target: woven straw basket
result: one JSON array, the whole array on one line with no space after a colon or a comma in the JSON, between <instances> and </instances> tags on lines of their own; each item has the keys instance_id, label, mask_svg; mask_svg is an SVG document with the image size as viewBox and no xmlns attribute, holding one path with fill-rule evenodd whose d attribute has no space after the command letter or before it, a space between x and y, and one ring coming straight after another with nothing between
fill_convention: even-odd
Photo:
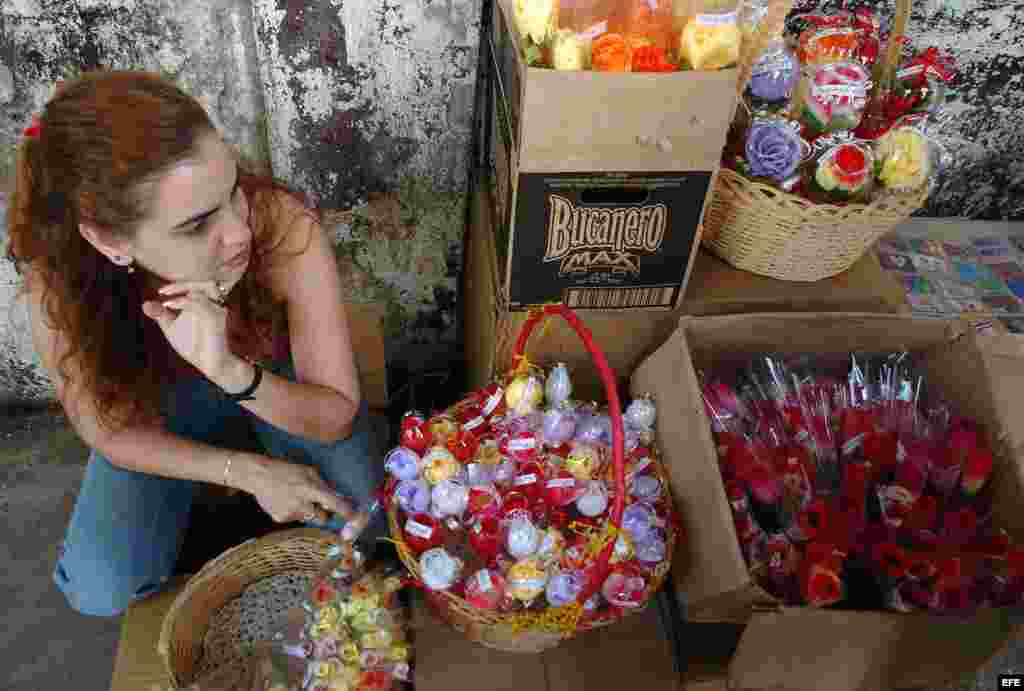
<instances>
[{"instance_id":1,"label":"woven straw basket","mask_svg":"<svg viewBox=\"0 0 1024 691\"><path fill-rule=\"evenodd\" d=\"M722 168L717 175L714 189L704 214L702 244L725 261L740 269L778 279L794 281L816 281L842 273L859 260L882 235L906 219L924 204L928 196L928 188L903 195L893 195L865 204L833 205L816 203L767 185L749 180L731 170ZM755 61L768 37L778 32L794 0L772 0L757 38L744 48L737 85L741 98Z\"/></svg>"},{"instance_id":2,"label":"woven straw basket","mask_svg":"<svg viewBox=\"0 0 1024 691\"><path fill-rule=\"evenodd\" d=\"M510 652L537 653L555 647L562 641L586 631L613 623L618 619L618 614L590 620L577 619L567 625L555 609L548 609L549 617L519 613L503 613L480 610L452 592L425 589L427 600L439 616L470 639L487 647ZM534 311L524 323L514 350L513 364L518 365L524 357L526 342L534 328L543 317L556 315L564 318L577 333L586 346L605 385L613 429L613 457L615 476L615 501L610 510L610 521L617 529L620 525L624 498L624 461L622 413L613 373L604 355L594 342L591 333L572 311L562 305L547 305L541 310ZM416 581L422 582L417 556L404 541L399 519L399 507L389 501L388 516L391 535L403 562ZM644 600L645 604L661 588L669 570L669 561L660 563L649 580ZM595 560L596 584L604 580L614 541L610 541ZM652 448L652 464L667 494L669 486L667 475L656 451ZM671 520L666 527L666 554L672 557L677 541L676 527ZM466 400L451 407L444 413L455 416L472 401ZM596 585L591 585L578 599L583 603L594 591ZM622 612L634 613L639 608Z\"/></svg>"},{"instance_id":3,"label":"woven straw basket","mask_svg":"<svg viewBox=\"0 0 1024 691\"><path fill-rule=\"evenodd\" d=\"M316 576L326 560L328 549L338 540L331 533L316 529L300 528L276 532L264 537L248 541L224 553L204 566L189 582L173 603L163 622L158 648L170 679L176 687L184 687L196 682L205 639L214 615L219 609L241 595L252 583L285 573Z\"/></svg>"}]
</instances>

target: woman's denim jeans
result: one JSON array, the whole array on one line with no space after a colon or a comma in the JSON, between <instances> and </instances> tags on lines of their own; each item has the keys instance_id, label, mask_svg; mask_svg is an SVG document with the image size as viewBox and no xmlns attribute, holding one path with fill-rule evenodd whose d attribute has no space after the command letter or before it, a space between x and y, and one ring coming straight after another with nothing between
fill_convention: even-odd
<instances>
[{"instance_id":1,"label":"woman's denim jeans","mask_svg":"<svg viewBox=\"0 0 1024 691\"><path fill-rule=\"evenodd\" d=\"M55 570L54 579L73 609L87 615L117 616L132 602L159 591L171 577L183 541L197 484L193 481L170 479L119 468L93 449ZM350 437L335 444L324 444L289 434L255 416L238 403L227 400L220 389L203 377L181 379L167 394L164 403L168 431L190 439L220 447L261 452L269 456L316 467L334 490L358 503L366 502L383 481L383 471L364 401ZM265 364L266 370L295 381L294 364L290 361ZM231 428L244 430L246 422L257 439L226 439ZM382 532L382 521L376 520L371 532ZM328 529L339 529L343 525L333 518Z\"/></svg>"}]
</instances>

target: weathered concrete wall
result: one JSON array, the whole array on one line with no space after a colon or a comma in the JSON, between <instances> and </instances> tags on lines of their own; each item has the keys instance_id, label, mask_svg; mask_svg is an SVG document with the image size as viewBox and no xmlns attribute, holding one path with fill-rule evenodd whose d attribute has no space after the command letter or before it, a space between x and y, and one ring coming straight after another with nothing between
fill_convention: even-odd
<instances>
[{"instance_id":1,"label":"weathered concrete wall","mask_svg":"<svg viewBox=\"0 0 1024 691\"><path fill-rule=\"evenodd\" d=\"M323 207L347 208L365 201L368 193L390 191L402 176L428 179L441 189L460 190L465 186L466 162L478 41L476 7L469 0L415 0L394 4L384 0L256 0L253 4L260 69L267 95L270 149L274 171L311 193Z\"/></svg>"},{"instance_id":2,"label":"weathered concrete wall","mask_svg":"<svg viewBox=\"0 0 1024 691\"><path fill-rule=\"evenodd\" d=\"M466 170L478 40L479 6L471 0L416 0L402 5L380 0L28 0L4 0L0 5L0 152L0 180L10 175L15 145L32 116L51 95L54 82L94 68L138 68L160 71L199 98L223 133L249 157L268 163L275 174L309 194L323 209L345 211L329 215L347 295L353 301L379 300L389 305L388 334L392 360L415 360L423 342L454 352L456 279L460 267ZM0 404L11 397L35 402L53 395L26 334L24 306L14 304L14 269L0 258ZM5 240L0 222L0 246Z\"/></svg>"},{"instance_id":3,"label":"weathered concrete wall","mask_svg":"<svg viewBox=\"0 0 1024 691\"><path fill-rule=\"evenodd\" d=\"M56 3L37 0L6 0L0 10L0 103L8 117L0 119L1 174L10 171L12 147L31 117L52 94L55 82L94 68L145 69L162 72L198 98L227 137L251 157L266 157L264 96L257 69L250 7L246 0L64 0ZM9 89L4 89L4 68L10 72Z\"/></svg>"}]
</instances>

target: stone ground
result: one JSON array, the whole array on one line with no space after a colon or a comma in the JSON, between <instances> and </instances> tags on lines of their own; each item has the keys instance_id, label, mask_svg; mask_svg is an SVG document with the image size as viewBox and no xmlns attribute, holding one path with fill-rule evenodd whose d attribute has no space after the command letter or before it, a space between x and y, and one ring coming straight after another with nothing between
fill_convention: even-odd
<instances>
[{"instance_id":1,"label":"stone ground","mask_svg":"<svg viewBox=\"0 0 1024 691\"><path fill-rule=\"evenodd\" d=\"M0 627L0 691L48 691L62 687L100 691L108 688L119 635L120 619L102 619L80 616L68 607L49 577L79 485L88 453L59 409L35 411L0 411L0 561L5 577L0 584L0 612L5 612L4 625ZM996 688L996 674L1024 671L1024 639L1015 641L991 661L970 685L949 689L983 691Z\"/></svg>"}]
</instances>

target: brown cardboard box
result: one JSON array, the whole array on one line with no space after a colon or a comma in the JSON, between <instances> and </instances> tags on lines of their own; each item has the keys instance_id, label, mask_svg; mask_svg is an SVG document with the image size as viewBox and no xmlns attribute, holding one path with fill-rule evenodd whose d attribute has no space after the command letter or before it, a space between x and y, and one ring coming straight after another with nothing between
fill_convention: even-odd
<instances>
[{"instance_id":1,"label":"brown cardboard box","mask_svg":"<svg viewBox=\"0 0 1024 691\"><path fill-rule=\"evenodd\" d=\"M494 201L499 230L510 229L498 242L508 262L504 285L513 311L559 299L574 308L673 308L681 300L688 272L701 239L699 229L736 101L737 70L660 73L616 73L528 68L519 47L523 43L513 20L515 0L495 0L487 41L490 72L482 148L493 166Z\"/></svg>"},{"instance_id":2,"label":"brown cardboard box","mask_svg":"<svg viewBox=\"0 0 1024 691\"><path fill-rule=\"evenodd\" d=\"M873 254L868 255L847 272L832 279L811 284L783 282L740 271L701 251L695 263L684 303L673 311L623 311L577 310L623 382L638 365L670 336L682 314L715 314L754 311L783 311L796 310L897 312L905 308L901 288L889 274L881 270ZM479 191L473 198L473 212L467 233L463 277L463 302L469 388L483 387L495 372L508 368L514 341L528 314L510 311L500 272L491 209ZM583 398L604 399L588 354L576 336L562 321L552 319L547 330L539 328L532 338L527 352L542 362L565 361L574 373L574 383Z\"/></svg>"},{"instance_id":3,"label":"brown cardboard box","mask_svg":"<svg viewBox=\"0 0 1024 691\"><path fill-rule=\"evenodd\" d=\"M696 376L697 368L712 367L717 354L750 355L768 350L840 355L857 350L868 351L908 349L923 354L926 376L959 410L966 411L984 424L997 455L995 517L1018 541L1024 538L1024 517L1020 514L1024 429L1014 423L1024 400L1024 350L1016 337L991 332L983 336L960 323L891 315L845 314L754 314L683 319L671 338L633 373L632 394L652 393L659 410L658 436L687 536L674 559L673 573L678 591L685 594L692 620L733 620L748 623L730 668L730 689L877 689L941 684L975 670L1008 639L1012 629L1004 611L990 609L962 622L923 614L905 615L875 611L843 611L780 607L751 580L739 549Z\"/></svg>"},{"instance_id":4,"label":"brown cardboard box","mask_svg":"<svg viewBox=\"0 0 1024 691\"><path fill-rule=\"evenodd\" d=\"M417 691L450 691L454 689L486 689L490 691L596 691L618 689L642 689L646 691L679 691L691 688L688 684L682 686L674 668L671 649L662 630L656 607L652 606L613 625L583 634L551 650L538 654L512 653L493 650L472 642L437 618L418 598L414 616L415 687ZM708 689L706 676L697 688Z\"/></svg>"},{"instance_id":5,"label":"brown cardboard box","mask_svg":"<svg viewBox=\"0 0 1024 691\"><path fill-rule=\"evenodd\" d=\"M178 594L183 590L188 577L183 575L166 591L131 605L122 619L121 635L113 670L110 691L150 691L154 685L162 689L170 685L170 681L157 648L162 622Z\"/></svg>"}]
</instances>

